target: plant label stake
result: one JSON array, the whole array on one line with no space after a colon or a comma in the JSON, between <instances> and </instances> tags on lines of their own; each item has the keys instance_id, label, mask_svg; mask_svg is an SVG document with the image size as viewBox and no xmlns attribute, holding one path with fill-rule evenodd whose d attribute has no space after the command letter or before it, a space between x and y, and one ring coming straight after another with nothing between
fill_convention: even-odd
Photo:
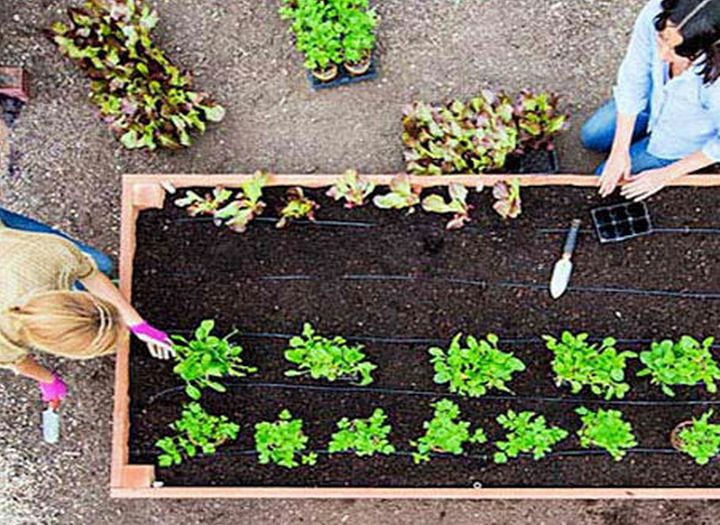
<instances>
[{"instance_id":1,"label":"plant label stake","mask_svg":"<svg viewBox=\"0 0 720 525\"><path fill-rule=\"evenodd\" d=\"M55 444L59 441L60 425L60 417L56 411L57 405L52 403L50 403L42 415L43 434L43 438L46 443Z\"/></svg>"},{"instance_id":2,"label":"plant label stake","mask_svg":"<svg viewBox=\"0 0 720 525\"><path fill-rule=\"evenodd\" d=\"M566 291L571 275L573 266L572 263L572 256L577 243L577 238L581 222L579 219L574 219L572 223L566 239L562 257L556 263L554 268L550 285L550 292L553 299L557 299Z\"/></svg>"}]
</instances>

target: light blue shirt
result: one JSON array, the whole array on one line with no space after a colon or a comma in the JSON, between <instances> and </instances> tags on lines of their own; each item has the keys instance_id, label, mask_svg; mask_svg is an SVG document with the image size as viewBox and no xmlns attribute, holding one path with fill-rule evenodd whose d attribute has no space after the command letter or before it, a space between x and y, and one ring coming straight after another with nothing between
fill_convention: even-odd
<instances>
[{"instance_id":1,"label":"light blue shirt","mask_svg":"<svg viewBox=\"0 0 720 525\"><path fill-rule=\"evenodd\" d=\"M700 150L715 162L720 162L720 81L705 86L697 65L690 68L682 74L671 79L669 73L669 66L660 59L657 43L657 32L654 25L654 19L661 10L661 0L651 0L645 7L636 21L629 48L620 69L614 93L614 97L619 113L632 116L650 108L649 130L651 134L647 152L659 158L673 160L683 158Z\"/></svg>"}]
</instances>

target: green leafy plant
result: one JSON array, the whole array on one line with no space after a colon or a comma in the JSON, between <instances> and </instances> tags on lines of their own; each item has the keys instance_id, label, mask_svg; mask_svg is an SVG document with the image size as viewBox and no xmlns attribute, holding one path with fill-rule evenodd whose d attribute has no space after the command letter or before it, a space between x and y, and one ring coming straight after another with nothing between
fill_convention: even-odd
<instances>
[{"instance_id":1,"label":"green leafy plant","mask_svg":"<svg viewBox=\"0 0 720 525\"><path fill-rule=\"evenodd\" d=\"M268 176L266 172L259 171L254 174L252 179L241 184L240 189L236 194L234 200L214 214L215 222L217 226L224 225L234 231L240 233L245 232L249 223L263 212L267 204L261 200L263 189L267 184Z\"/></svg>"},{"instance_id":2,"label":"green leafy plant","mask_svg":"<svg viewBox=\"0 0 720 525\"><path fill-rule=\"evenodd\" d=\"M616 410L608 410L600 409L592 411L584 407L576 408L576 413L581 416L582 426L578 432L581 447L586 448L596 446L606 450L617 462L625 456L627 450L637 446L637 442L633 433L631 424L623 420L622 413Z\"/></svg>"},{"instance_id":3,"label":"green leafy plant","mask_svg":"<svg viewBox=\"0 0 720 525\"><path fill-rule=\"evenodd\" d=\"M523 90L516 99L514 113L518 126L519 136L517 153L523 153L528 150L536 150L541 149L550 150L554 149L553 138L564 129L568 117L558 111L559 96L547 92L535 93L528 90Z\"/></svg>"},{"instance_id":4,"label":"green leafy plant","mask_svg":"<svg viewBox=\"0 0 720 525\"><path fill-rule=\"evenodd\" d=\"M374 10L370 9L368 0L283 0L283 5L280 9L281 18L291 21L291 31L295 36L297 49L305 54L305 67L311 70L325 70L329 67L343 63L357 63L369 58L375 43L374 30L377 24L377 18Z\"/></svg>"},{"instance_id":5,"label":"green leafy plant","mask_svg":"<svg viewBox=\"0 0 720 525\"><path fill-rule=\"evenodd\" d=\"M182 208L186 208L187 213L192 217L207 215L214 216L217 212L232 196L232 191L226 189L220 186L213 189L212 193L208 193L202 196L193 191L187 191L184 197L175 200L175 205Z\"/></svg>"},{"instance_id":6,"label":"green leafy plant","mask_svg":"<svg viewBox=\"0 0 720 525\"><path fill-rule=\"evenodd\" d=\"M690 424L684 428L680 429L677 435L677 445L679 450L691 456L698 465L705 465L720 452L720 425L712 423L709 421L713 414L713 410L709 410L702 415L698 420L694 418Z\"/></svg>"},{"instance_id":7,"label":"green leafy plant","mask_svg":"<svg viewBox=\"0 0 720 525\"><path fill-rule=\"evenodd\" d=\"M389 185L390 192L386 194L375 196L373 202L376 207L383 209L408 209L408 214L413 213L416 205L420 203L420 194L422 190L421 186L412 185L409 177L402 174L392 178Z\"/></svg>"},{"instance_id":8,"label":"green leafy plant","mask_svg":"<svg viewBox=\"0 0 720 525\"><path fill-rule=\"evenodd\" d=\"M515 458L522 453L532 453L534 461L543 458L552 448L556 444L568 437L568 431L558 427L548 427L544 416L536 414L530 411L525 411L517 413L509 409L506 414L498 416L497 421L503 428L509 431L506 435L506 441L498 441L495 446L500 450L494 454L494 462L499 463L506 463L509 458Z\"/></svg>"},{"instance_id":9,"label":"green leafy plant","mask_svg":"<svg viewBox=\"0 0 720 525\"><path fill-rule=\"evenodd\" d=\"M191 74L176 67L155 43L150 34L158 22L157 13L140 0L87 0L82 7L68 9L69 22L54 22L47 34L62 53L74 61L92 80L90 99L98 109L99 116L127 149L154 149L161 147L174 149L191 146L191 132L204 133L208 123L222 121L226 111L206 94L193 89Z\"/></svg>"},{"instance_id":10,"label":"green leafy plant","mask_svg":"<svg viewBox=\"0 0 720 525\"><path fill-rule=\"evenodd\" d=\"M450 391L464 396L477 397L484 396L491 388L507 392L511 392L507 385L512 379L513 374L525 370L525 364L511 353L502 352L498 347L498 337L493 334L488 334L485 340L478 340L472 336L467 337L464 345L461 345L462 334L457 334L453 339L447 351L437 347L430 348L431 361L435 372L434 379L435 383L442 384L449 383Z\"/></svg>"},{"instance_id":11,"label":"green leafy plant","mask_svg":"<svg viewBox=\"0 0 720 525\"><path fill-rule=\"evenodd\" d=\"M365 204L365 199L374 191L375 185L366 178L361 176L354 170L347 170L336 184L329 189L326 195L337 201L345 199L345 208L351 209Z\"/></svg>"},{"instance_id":12,"label":"green leafy plant","mask_svg":"<svg viewBox=\"0 0 720 525\"><path fill-rule=\"evenodd\" d=\"M216 325L213 320L204 320L196 330L194 335L194 339L189 341L182 336L172 335L174 353L177 363L172 370L186 382L185 391L189 397L196 400L200 398L202 389L209 388L218 392L226 392L226 387L217 380L227 377L243 377L248 374L256 372L257 368L244 365L241 356L243 348L230 342L234 332L221 339L210 334Z\"/></svg>"},{"instance_id":13,"label":"green leafy plant","mask_svg":"<svg viewBox=\"0 0 720 525\"><path fill-rule=\"evenodd\" d=\"M311 221L315 221L314 213L320 207L317 203L311 199L306 197L301 187L287 189L286 202L283 207L279 210L280 218L276 225L277 228L284 228L288 226L292 220L305 219Z\"/></svg>"},{"instance_id":14,"label":"green leafy plant","mask_svg":"<svg viewBox=\"0 0 720 525\"><path fill-rule=\"evenodd\" d=\"M509 182L505 181L501 181L495 184L493 188L493 196L496 200L492 208L504 219L515 219L522 213L522 205L519 179L515 178Z\"/></svg>"},{"instance_id":15,"label":"green leafy plant","mask_svg":"<svg viewBox=\"0 0 720 525\"><path fill-rule=\"evenodd\" d=\"M432 420L422 423L426 433L415 441L411 441L411 445L417 449L413 454L413 460L416 464L429 461L432 453L447 453L457 455L463 454L463 444L468 443L481 444L487 442L487 437L482 428L477 428L474 432L470 432L470 423L460 420L460 410L457 404L446 399L433 403L434 413Z\"/></svg>"},{"instance_id":16,"label":"green leafy plant","mask_svg":"<svg viewBox=\"0 0 720 525\"><path fill-rule=\"evenodd\" d=\"M477 173L501 169L505 164L508 155L516 149L518 132L513 117L513 102L506 94L484 91L467 103L460 100L454 100L443 106L438 106L416 101L405 109L403 119L406 168L409 173L421 175L437 175L457 173Z\"/></svg>"},{"instance_id":17,"label":"green leafy plant","mask_svg":"<svg viewBox=\"0 0 720 525\"><path fill-rule=\"evenodd\" d=\"M395 452L395 448L389 441L387 437L391 431L391 426L385 424L387 417L382 409L377 408L369 418L363 419L353 419L343 418L337 423L338 431L332 435L328 449L330 453L337 452L354 451L357 456L371 456L377 453L387 455Z\"/></svg>"},{"instance_id":18,"label":"green leafy plant","mask_svg":"<svg viewBox=\"0 0 720 525\"><path fill-rule=\"evenodd\" d=\"M359 384L363 386L370 384L373 380L371 372L378 367L369 361L365 361L365 355L362 351L362 345L348 346L346 340L341 337L326 338L315 334L315 330L310 323L304 323L302 337L298 336L291 338L289 344L290 348L285 351L285 358L290 362L297 365L299 369L286 371L285 375L291 377L309 374L314 379L326 379L330 381L341 379L359 380Z\"/></svg>"},{"instance_id":19,"label":"green leafy plant","mask_svg":"<svg viewBox=\"0 0 720 525\"><path fill-rule=\"evenodd\" d=\"M155 443L163 452L158 458L159 467L167 467L181 464L184 457L195 457L200 450L203 454L214 454L219 446L229 440L236 440L240 425L230 422L226 416L216 416L209 414L196 401L183 406L181 418L171 424L170 428L176 431L175 435L162 438Z\"/></svg>"},{"instance_id":20,"label":"green leafy plant","mask_svg":"<svg viewBox=\"0 0 720 525\"><path fill-rule=\"evenodd\" d=\"M255 425L255 448L259 455L259 463L264 464L273 463L288 468L293 468L299 466L298 457L303 465L314 465L317 460L317 453L302 454L305 449L309 439L303 432L303 419L294 419L289 411L285 409L279 413L278 420L274 422L260 422Z\"/></svg>"},{"instance_id":21,"label":"green leafy plant","mask_svg":"<svg viewBox=\"0 0 720 525\"><path fill-rule=\"evenodd\" d=\"M710 351L715 338L710 337L700 342L689 336L682 336L679 341L665 340L661 342L652 342L650 351L645 351L640 354L640 361L647 367L638 372L638 377L651 376L651 383L660 385L663 392L670 397L675 396L671 386L692 386L703 382L709 393L717 393L717 387L715 380L720 379L720 370Z\"/></svg>"},{"instance_id":22,"label":"green leafy plant","mask_svg":"<svg viewBox=\"0 0 720 525\"><path fill-rule=\"evenodd\" d=\"M552 365L558 387L567 382L570 386L572 393L577 394L587 385L593 394L603 396L608 400L615 398L622 399L629 390L631 386L625 382L625 371L627 360L636 357L636 353L628 351L619 351L615 348L616 342L614 338L606 338L599 345L587 343L588 334L582 333L577 335L564 331L559 340L551 336L543 336L547 347L554 355Z\"/></svg>"},{"instance_id":23,"label":"green leafy plant","mask_svg":"<svg viewBox=\"0 0 720 525\"><path fill-rule=\"evenodd\" d=\"M449 221L446 227L448 230L459 229L471 220L469 214L472 208L467 202L468 189L462 184L452 183L448 188L450 199L449 203L441 196L436 194L430 195L423 199L422 204L423 210L427 212L443 214L450 213L454 214L453 218Z\"/></svg>"}]
</instances>

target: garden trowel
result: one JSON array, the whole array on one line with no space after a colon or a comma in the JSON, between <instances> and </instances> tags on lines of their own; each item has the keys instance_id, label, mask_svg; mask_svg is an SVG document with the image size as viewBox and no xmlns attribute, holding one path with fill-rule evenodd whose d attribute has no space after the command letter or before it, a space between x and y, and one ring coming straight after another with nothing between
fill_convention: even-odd
<instances>
[{"instance_id":1,"label":"garden trowel","mask_svg":"<svg viewBox=\"0 0 720 525\"><path fill-rule=\"evenodd\" d=\"M556 263L553 272L550 285L550 292L553 299L559 298L566 290L569 283L573 267L572 262L572 257L577 241L578 234L581 222L579 219L574 219L572 223L566 239L562 257Z\"/></svg>"},{"instance_id":2,"label":"garden trowel","mask_svg":"<svg viewBox=\"0 0 720 525\"><path fill-rule=\"evenodd\" d=\"M43 440L49 444L55 444L59 441L60 425L60 418L57 412L58 404L57 402L51 402L42 414L42 420Z\"/></svg>"}]
</instances>

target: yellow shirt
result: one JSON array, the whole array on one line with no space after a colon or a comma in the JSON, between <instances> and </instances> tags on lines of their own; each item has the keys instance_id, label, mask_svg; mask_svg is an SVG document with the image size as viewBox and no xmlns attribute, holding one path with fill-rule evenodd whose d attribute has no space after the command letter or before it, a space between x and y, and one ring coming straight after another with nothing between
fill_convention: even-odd
<instances>
[{"instance_id":1,"label":"yellow shirt","mask_svg":"<svg viewBox=\"0 0 720 525\"><path fill-rule=\"evenodd\" d=\"M88 277L97 271L94 261L79 250L72 242L53 234L20 231L5 227L0 220L0 325L5 311L9 308L25 301L35 293L62 290L71 290L76 281ZM7 367L22 361L30 350L11 342L0 330L0 367Z\"/></svg>"}]
</instances>

